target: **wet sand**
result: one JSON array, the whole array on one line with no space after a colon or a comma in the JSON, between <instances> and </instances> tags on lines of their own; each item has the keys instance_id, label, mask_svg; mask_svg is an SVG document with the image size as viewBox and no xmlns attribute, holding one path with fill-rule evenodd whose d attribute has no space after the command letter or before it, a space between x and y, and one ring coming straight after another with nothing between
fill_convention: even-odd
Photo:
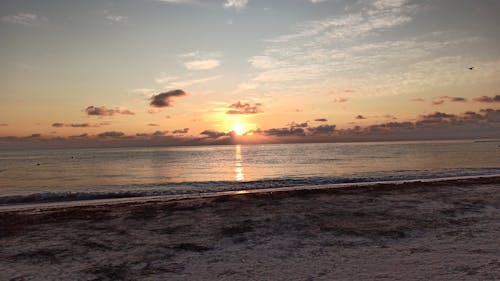
<instances>
[{"instance_id":1,"label":"wet sand","mask_svg":"<svg viewBox=\"0 0 500 281\"><path fill-rule=\"evenodd\" d=\"M0 211L0 280L500 280L500 177L423 183L389 184L331 189L289 191L148 202L134 202L103 205Z\"/></svg>"}]
</instances>

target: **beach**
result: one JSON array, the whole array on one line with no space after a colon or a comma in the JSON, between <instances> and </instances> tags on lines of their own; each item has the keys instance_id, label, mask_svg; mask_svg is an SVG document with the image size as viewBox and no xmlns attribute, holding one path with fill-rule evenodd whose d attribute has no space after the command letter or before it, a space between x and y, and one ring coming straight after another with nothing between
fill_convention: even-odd
<instances>
[{"instance_id":1,"label":"beach","mask_svg":"<svg viewBox=\"0 0 500 281\"><path fill-rule=\"evenodd\" d=\"M445 181L379 184L350 187L258 192L171 200L150 200L52 207L33 207L15 210L3 209L0 213L0 280L498 280L500 273L500 177L487 177Z\"/></svg>"}]
</instances>

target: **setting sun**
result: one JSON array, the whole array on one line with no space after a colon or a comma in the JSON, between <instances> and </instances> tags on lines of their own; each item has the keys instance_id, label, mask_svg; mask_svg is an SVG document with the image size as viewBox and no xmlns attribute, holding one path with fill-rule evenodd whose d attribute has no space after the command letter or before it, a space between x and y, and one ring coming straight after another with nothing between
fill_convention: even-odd
<instances>
[{"instance_id":1,"label":"setting sun","mask_svg":"<svg viewBox=\"0 0 500 281\"><path fill-rule=\"evenodd\" d=\"M238 124L233 125L231 128L231 130L235 132L236 134L241 136L242 135L246 132L246 128L245 124L238 123Z\"/></svg>"}]
</instances>

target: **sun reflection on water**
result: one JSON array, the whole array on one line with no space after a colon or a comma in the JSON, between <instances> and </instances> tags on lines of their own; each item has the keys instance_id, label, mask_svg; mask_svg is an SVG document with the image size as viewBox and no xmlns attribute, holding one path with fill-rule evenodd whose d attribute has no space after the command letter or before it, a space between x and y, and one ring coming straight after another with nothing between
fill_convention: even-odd
<instances>
[{"instance_id":1,"label":"sun reflection on water","mask_svg":"<svg viewBox=\"0 0 500 281\"><path fill-rule=\"evenodd\" d=\"M235 156L235 180L237 181L241 181L245 180L243 165L243 161L241 153L241 147L240 145L236 145Z\"/></svg>"}]
</instances>

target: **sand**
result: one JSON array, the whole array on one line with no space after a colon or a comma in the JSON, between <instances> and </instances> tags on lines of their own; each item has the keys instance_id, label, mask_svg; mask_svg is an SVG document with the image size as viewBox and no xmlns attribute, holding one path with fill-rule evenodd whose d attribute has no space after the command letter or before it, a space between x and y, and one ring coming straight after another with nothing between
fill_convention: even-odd
<instances>
[{"instance_id":1,"label":"sand","mask_svg":"<svg viewBox=\"0 0 500 281\"><path fill-rule=\"evenodd\" d=\"M234 195L166 201L116 203L116 204L0 211L0 280L500 280L500 177L480 179L469 179L426 183L382 184L371 186Z\"/></svg>"}]
</instances>

